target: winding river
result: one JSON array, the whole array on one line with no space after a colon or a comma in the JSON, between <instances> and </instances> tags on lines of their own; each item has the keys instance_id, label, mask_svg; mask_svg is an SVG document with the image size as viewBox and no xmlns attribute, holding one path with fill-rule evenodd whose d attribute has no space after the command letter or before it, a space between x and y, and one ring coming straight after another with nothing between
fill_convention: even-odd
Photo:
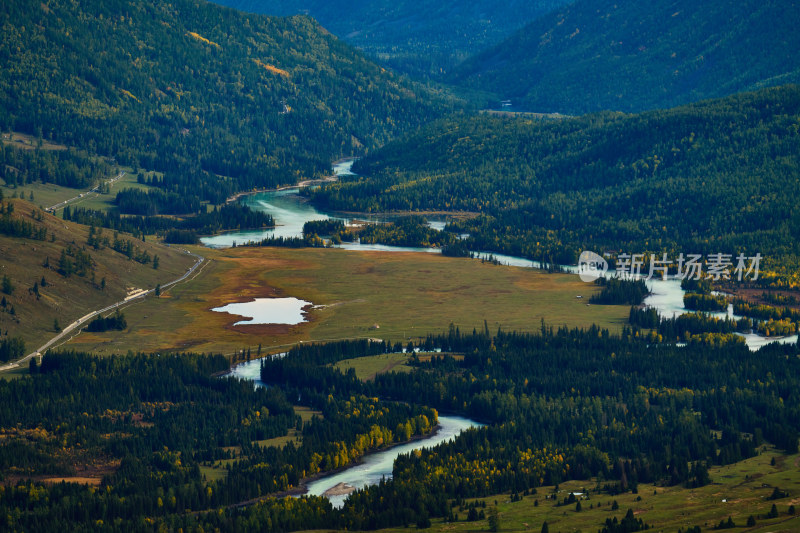
<instances>
[{"instance_id":1,"label":"winding river","mask_svg":"<svg viewBox=\"0 0 800 533\"><path fill-rule=\"evenodd\" d=\"M268 236L283 237L301 237L304 222L314 220L337 219L348 222L354 219L339 215L320 212L298 194L299 188L290 188L261 193L246 196L241 200L252 208L270 213L276 221L276 228L267 230L235 232L200 239L204 245L216 248L230 247L236 243L244 243L250 241L258 241ZM645 299L644 304L654 308L663 316L669 317L689 312L683 305L683 291L678 280L651 279L646 282L652 294ZM432 248L398 247L379 244L362 244L357 243L344 243L338 247L349 250L440 253L440 249ZM752 351L772 342L795 343L799 340L797 335L781 338L773 337L769 338L752 333L741 334ZM500 263L515 267L541 268L538 262L522 258L498 254L492 254ZM332 168L337 176L352 175L351 168L353 161L337 162ZM379 222L388 218L385 216L359 216L359 219ZM443 229L445 220L434 220L429 223L434 228ZM575 273L578 267L566 265L562 267L565 271ZM733 316L730 308L728 313L719 313L715 316Z\"/></svg>"},{"instance_id":2,"label":"winding river","mask_svg":"<svg viewBox=\"0 0 800 533\"><path fill-rule=\"evenodd\" d=\"M361 462L338 473L323 477L308 484L308 494L320 496L326 491L339 484L345 484L356 489L379 483L382 478L391 478L395 458L399 455L425 447L433 447L454 438L464 430L473 427L481 427L477 422L461 417L440 415L438 419L438 430L429 437L390 448L386 450L366 455ZM348 495L331 495L327 497L335 507L341 507Z\"/></svg>"},{"instance_id":3,"label":"winding river","mask_svg":"<svg viewBox=\"0 0 800 533\"><path fill-rule=\"evenodd\" d=\"M349 218L320 212L300 196L298 187L246 196L241 200L252 208L270 213L276 219L276 227L270 230L233 232L202 239L203 244L210 247L222 248L250 241L257 241L269 236L282 237L301 237L304 222L314 220L339 219L349 223ZM429 437L368 455L358 464L339 472L316 480L308 484L308 494L321 495L336 485L344 484L350 487L358 488L377 483L384 477L391 477L394 460L400 454L424 447L431 447L453 438L467 428L481 426L476 422L465 418L453 416L439 416L439 430ZM645 300L644 304L653 307L663 316L673 316L689 312L683 305L683 291L678 280L651 279L646 282L651 293ZM379 244L365 245L358 243L344 243L340 247L348 250L371 251L393 251L429 253L440 253L439 249L388 246ZM260 365L258 360L236 366L232 372L233 376L253 381L257 386L265 386L260 377ZM795 343L798 339L798 335L782 338L768 338L755 334L742 334L747 344L753 351L771 342ZM497 261L512 267L541 268L540 263L526 259L498 254L492 254ZM344 161L334 165L334 173L339 176L351 174L352 161ZM342 506L347 495L329 495L334 506ZM437 229L443 229L445 222L441 220L433 220L430 225ZM365 219L379 222L387 217L360 217L361 221ZM734 316L730 305L727 313L715 313L716 316ZM564 266L565 271L577 273L577 266Z\"/></svg>"},{"instance_id":4,"label":"winding river","mask_svg":"<svg viewBox=\"0 0 800 533\"><path fill-rule=\"evenodd\" d=\"M213 236L201 238L201 244L213 248L225 248L249 242L257 242L270 237L281 238L303 237L304 222L333 219L349 223L357 219L354 217L320 212L300 195L298 186L242 196L239 201L254 210L266 212L273 216L276 226L271 229L228 232ZM428 251L439 252L436 249L389 247L381 245L363 245L356 243L342 244L341 248L363 250L386 251ZM334 165L333 170L336 176L352 175L351 168L353 161L349 160ZM357 220L380 223L395 217L376 214L359 214ZM429 223L434 228L443 229L447 221L434 219Z\"/></svg>"},{"instance_id":5,"label":"winding river","mask_svg":"<svg viewBox=\"0 0 800 533\"><path fill-rule=\"evenodd\" d=\"M453 439L464 430L473 427L479 427L483 425L469 419L461 417L440 415L438 419L438 428L436 432L428 437L366 455L360 463L336 473L315 480L307 485L307 494L320 496L330 489L341 483L357 489L380 482L382 478L391 478L395 458L399 455L425 447L433 447L443 442ZM257 386L267 386L260 380L260 363L257 359L249 362L240 364L233 368L231 376L253 381ZM347 494L329 495L328 498L335 507L342 507Z\"/></svg>"}]
</instances>

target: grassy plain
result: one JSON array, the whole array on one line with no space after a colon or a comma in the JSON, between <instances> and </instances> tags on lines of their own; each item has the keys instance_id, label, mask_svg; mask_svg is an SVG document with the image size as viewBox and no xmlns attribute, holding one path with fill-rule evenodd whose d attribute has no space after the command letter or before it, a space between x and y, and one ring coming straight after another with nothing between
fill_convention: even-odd
<instances>
[{"instance_id":1,"label":"grassy plain","mask_svg":"<svg viewBox=\"0 0 800 533\"><path fill-rule=\"evenodd\" d=\"M116 353L131 350L159 351L182 350L229 353L249 347L253 350L260 344L267 352L277 352L296 342L357 338L380 338L397 342L445 331L452 322L463 330L483 329L485 320L491 330L538 331L543 317L549 325L587 326L593 323L619 331L629 315L627 306L587 306L588 297L598 289L572 275L548 274L530 269L493 265L474 260L444 257L434 254L383 252L355 252L337 249L238 248L224 250L199 250L212 261L188 282L170 290L161 298L133 304L126 313L129 329L123 333L85 334L72 340L69 346L101 353ZM280 325L232 326L240 317L210 310L229 303L250 301L254 298L293 296L315 304L307 313L310 322L294 326Z\"/></svg>"},{"instance_id":2,"label":"grassy plain","mask_svg":"<svg viewBox=\"0 0 800 533\"><path fill-rule=\"evenodd\" d=\"M41 145L39 140L35 136L17 132L3 133L0 137L4 145L8 145L21 150L32 150L36 149L45 150L60 151L69 149L66 145L60 144L51 140L41 139Z\"/></svg>"},{"instance_id":3,"label":"grassy plain","mask_svg":"<svg viewBox=\"0 0 800 533\"><path fill-rule=\"evenodd\" d=\"M86 189L77 189L65 187L49 183L36 182L13 188L7 187L0 179L0 188L6 198L11 198L16 193L17 197L23 198L40 207L43 209L79 195ZM32 192L33 194L33 200L29 199Z\"/></svg>"},{"instance_id":4,"label":"grassy plain","mask_svg":"<svg viewBox=\"0 0 800 533\"><path fill-rule=\"evenodd\" d=\"M133 189L148 190L153 187L138 183L136 174L129 168L124 168L125 173L122 178L109 185L107 193L92 193L88 194L83 198L69 204L72 207L80 207L97 210L105 211L115 209L114 201L118 192L125 189Z\"/></svg>"}]
</instances>

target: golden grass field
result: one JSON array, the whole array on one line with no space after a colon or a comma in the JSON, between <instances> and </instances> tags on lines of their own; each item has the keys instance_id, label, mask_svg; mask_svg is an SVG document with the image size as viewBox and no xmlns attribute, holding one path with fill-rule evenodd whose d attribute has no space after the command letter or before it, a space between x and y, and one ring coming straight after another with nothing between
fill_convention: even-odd
<instances>
[{"instance_id":1,"label":"golden grass field","mask_svg":"<svg viewBox=\"0 0 800 533\"><path fill-rule=\"evenodd\" d=\"M261 345L265 351L277 352L296 342L368 337L399 341L445 331L452 322L463 330L483 329L485 319L490 329L531 331L540 329L542 317L551 325L588 326L593 323L618 331L627 320L628 306L588 306L586 302L597 287L583 283L574 275L548 274L530 269L493 265L479 261L428 254L388 252L357 252L333 249L237 248L222 250L196 249L212 261L189 281L169 290L159 299L149 299L124 309L130 327L123 333L83 334L70 342L70 347L108 354L135 350L152 351L179 350L228 353ZM318 305L307 313L310 322L294 326L278 325L232 326L240 317L210 310L229 303L250 301L257 297L278 297L293 296Z\"/></svg>"}]
</instances>

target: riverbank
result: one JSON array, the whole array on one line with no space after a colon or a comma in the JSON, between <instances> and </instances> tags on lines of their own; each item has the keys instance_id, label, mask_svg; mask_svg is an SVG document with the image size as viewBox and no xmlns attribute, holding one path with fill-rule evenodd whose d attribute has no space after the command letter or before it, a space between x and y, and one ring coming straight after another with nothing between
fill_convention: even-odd
<instances>
[{"instance_id":1,"label":"riverbank","mask_svg":"<svg viewBox=\"0 0 800 533\"><path fill-rule=\"evenodd\" d=\"M356 219L360 217L366 219L375 218L377 217L390 219L411 216L436 217L445 217L451 219L466 220L474 218L478 216L479 212L465 211L427 210L422 211L386 211L378 213L365 212L361 211L329 211L335 216L344 217Z\"/></svg>"},{"instance_id":2,"label":"riverbank","mask_svg":"<svg viewBox=\"0 0 800 533\"><path fill-rule=\"evenodd\" d=\"M344 169L346 163L353 162L358 158L354 157L348 157L339 159L331 163L334 173L330 175L319 178L304 180L292 185L287 185L276 188L268 188L254 189L250 191L241 191L227 198L225 203L231 203L236 201L243 197L256 194L283 191L298 188L303 188L319 184L335 182L338 178L337 170L340 170L342 174L352 174L348 167Z\"/></svg>"},{"instance_id":3,"label":"riverbank","mask_svg":"<svg viewBox=\"0 0 800 533\"><path fill-rule=\"evenodd\" d=\"M227 198L225 202L226 204L235 202L244 197L259 194L305 188L306 187L324 183L330 183L338 181L338 177L336 175L332 175L321 178L305 180L293 185L287 185L276 188L267 188L255 189L248 191L243 191L235 194Z\"/></svg>"},{"instance_id":4,"label":"riverbank","mask_svg":"<svg viewBox=\"0 0 800 533\"><path fill-rule=\"evenodd\" d=\"M272 498L298 497L309 494L309 485L316 482L321 482L328 478L335 476L362 465L370 458L380 454L384 454L398 447L403 446L410 445L420 441L434 439L442 428L441 424L437 424L430 433L423 435L416 435L407 441L394 443L386 447L371 451L365 454L357 460L352 462L345 466L301 478L297 485L287 490L268 494L260 497L229 505L228 508L240 508L256 504L262 501ZM360 488L353 486L353 490L340 494L331 494L332 497L341 497L346 496ZM351 485L346 483L339 483L333 486L340 485Z\"/></svg>"},{"instance_id":5,"label":"riverbank","mask_svg":"<svg viewBox=\"0 0 800 533\"><path fill-rule=\"evenodd\" d=\"M365 486L374 485L392 477L396 458L400 455L409 453L421 448L431 448L455 438L464 431L476 427L481 427L482 424L460 416L451 416L439 415L436 430L425 437L412 439L409 443L399 443L381 451L364 456L358 465L352 467L338 474L326 476L314 482L308 484L308 494L318 496L322 495L331 488L340 484L350 485L358 489ZM342 507L347 497L343 495L339 496L332 495L328 497L334 507Z\"/></svg>"},{"instance_id":6,"label":"riverbank","mask_svg":"<svg viewBox=\"0 0 800 533\"><path fill-rule=\"evenodd\" d=\"M244 197L259 194L289 190L294 188L298 188L301 186L298 184L294 185L289 185L283 186L276 188L265 188L255 189L248 191L243 191L235 194L227 198L225 202L227 204L235 202Z\"/></svg>"}]
</instances>

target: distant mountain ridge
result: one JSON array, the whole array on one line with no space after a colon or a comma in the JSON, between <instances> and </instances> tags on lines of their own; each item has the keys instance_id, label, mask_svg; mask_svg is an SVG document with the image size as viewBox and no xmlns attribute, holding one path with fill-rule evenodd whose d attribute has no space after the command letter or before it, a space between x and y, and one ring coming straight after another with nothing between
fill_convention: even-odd
<instances>
[{"instance_id":1,"label":"distant mountain ridge","mask_svg":"<svg viewBox=\"0 0 800 533\"><path fill-rule=\"evenodd\" d=\"M312 16L328 29L346 41L396 69L418 75L436 75L448 70L464 59L499 42L530 21L566 3L569 0L510 0L504 3L491 0L295 0L214 0L220 4L251 12L282 16L300 14Z\"/></svg>"},{"instance_id":2,"label":"distant mountain ridge","mask_svg":"<svg viewBox=\"0 0 800 533\"><path fill-rule=\"evenodd\" d=\"M531 23L502 43L465 62L452 72L448 80L455 84L493 92L499 100L511 99L514 105L533 111L575 114L605 109L631 111L671 107L704 99L724 96L738 92L800 81L800 32L796 29L800 16L800 3L794 1L760 0L697 2L686 0L657 0L646 2L631 0L578 0Z\"/></svg>"}]
</instances>

